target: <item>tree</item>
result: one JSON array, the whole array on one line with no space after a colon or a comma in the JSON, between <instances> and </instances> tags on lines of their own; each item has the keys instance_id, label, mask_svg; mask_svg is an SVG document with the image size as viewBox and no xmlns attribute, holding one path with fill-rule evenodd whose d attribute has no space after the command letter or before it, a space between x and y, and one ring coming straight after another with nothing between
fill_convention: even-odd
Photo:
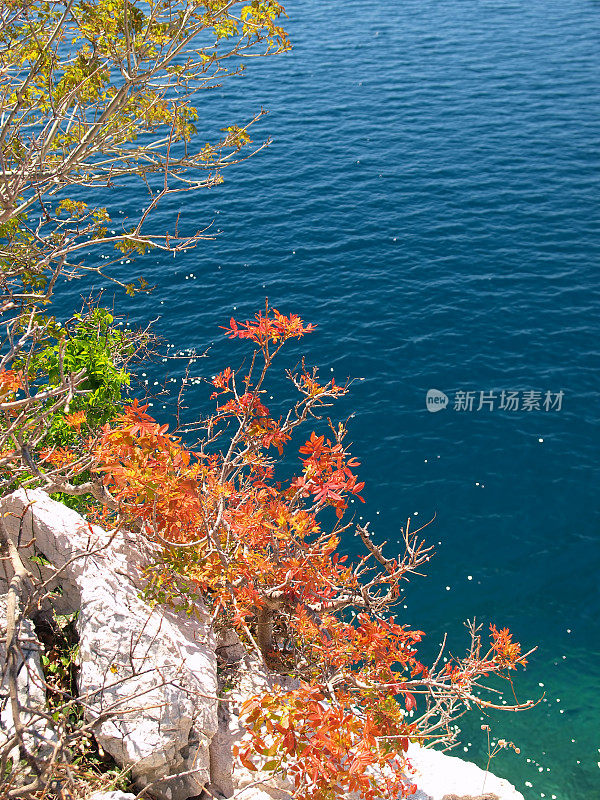
<instances>
[{"instance_id":1,"label":"tree","mask_svg":"<svg viewBox=\"0 0 600 800\"><path fill-rule=\"evenodd\" d=\"M118 327L114 316L96 296L58 321L52 313L52 301L62 282L89 273L118 283L130 294L148 289L144 279L110 269L126 256L157 250L178 253L212 236L209 229L187 231L176 217L168 230L156 230L154 212L165 198L219 185L225 168L246 159L265 146L252 144L250 130L263 111L200 140L195 124L202 114L196 109L204 92L244 70L247 59L283 52L290 46L279 20L286 15L276 0L229 2L185 0L48 0L5 0L0 3L0 345L0 497L18 486L40 486L80 508L92 498L110 507L113 503L91 470L91 454L100 426L121 411L133 361L144 354L151 340L149 331L129 332ZM7 650L14 688L19 662L17 633L24 612L44 597L32 591L26 568L3 532L0 519L0 552L14 573L9 592ZM119 202L118 188L136 183L147 192L145 207L124 228L113 221ZM8 755L3 751L0 762L4 782ZM45 786L39 773L30 792ZM23 787L0 788L20 797ZM15 720L19 716L16 696L13 701Z\"/></svg>"},{"instance_id":2,"label":"tree","mask_svg":"<svg viewBox=\"0 0 600 800\"><path fill-rule=\"evenodd\" d=\"M143 404L122 402L132 359L148 338L117 332L111 315L93 302L61 324L48 308L61 280L92 272L113 279L131 293L148 288L143 281L110 273L109 266L127 254L160 249L176 253L200 243L211 231L153 231L153 213L163 198L219 184L224 168L253 154L249 131L262 112L246 123L228 125L219 141L195 146L198 93L243 70L245 58L281 52L290 46L279 22L284 10L275 0L253 0L247 3L181 0L73 0L46 2L5 0L0 6L0 305L6 334L0 346L0 491L9 492L16 484L39 485L48 491L95 498L95 512L131 527L162 546L162 557L148 574L150 598L194 609L199 602L209 605L217 624L233 629L271 670L297 678L297 688L276 690L250 701L244 710L249 739L238 751L242 764L272 772L285 769L294 779L298 796L326 800L355 791L368 800L409 790L404 753L409 741L451 741L451 724L464 706L497 707L479 694L488 676L509 674L527 659L506 629L491 628L488 647L474 625L466 657L425 667L416 656L422 632L409 630L392 616L405 580L430 558L431 552L407 524L404 554L390 559L373 540L367 526L354 526L347 513L349 497L360 500L359 464L345 447L346 425L312 433L300 448L300 474L286 480L278 468L295 432L348 390L304 367L287 373L300 399L279 419L264 404L265 380L286 341L311 332L312 326L268 307L251 322L231 322L226 334L254 344L249 370L225 369L213 380L217 409L203 421L205 436L193 449L149 415ZM117 231L109 208L92 200L136 179L149 191L146 206L128 228ZM7 649L14 674L17 668L15 635L30 577L0 525L0 547L13 564ZM353 526L366 554L352 566L338 548ZM47 783L51 768L32 782L31 797Z\"/></svg>"},{"instance_id":3,"label":"tree","mask_svg":"<svg viewBox=\"0 0 600 800\"><path fill-rule=\"evenodd\" d=\"M300 399L282 416L275 419L264 404L266 378L286 341L314 330L295 315L285 316L268 306L252 320L241 324L232 319L226 335L250 341L256 348L244 373L227 368L213 379L216 412L203 421L205 436L190 450L136 402L128 407L113 425L106 425L97 452L97 467L105 476L105 487L119 505L119 520L163 547L161 557L149 574L149 596L193 611L197 603L208 603L216 625L232 627L268 668L297 680L297 688L282 687L248 701L243 709L249 738L237 751L243 765L293 777L298 797L325 800L355 792L366 800L404 795L412 790L405 757L409 741L424 743L455 741L454 721L470 706L516 710L532 706L531 702L504 706L485 694L490 676L502 676L512 684L510 673L527 658L508 630L490 626L489 644L484 645L480 629L472 623L469 649L463 659L442 659L443 649L432 668L419 662L416 646L424 634L399 623L392 613L402 597L402 583L430 559L431 551L408 523L404 531L405 552L392 559L373 540L367 527L347 519L348 498L360 498L363 485L355 473L360 464L345 448L346 426L330 423L329 433L312 433L299 450L302 465L299 474L287 480L280 472L282 455L297 429L348 391L331 380L320 384L316 370L287 371ZM353 527L366 551L352 566L340 552L339 544Z\"/></svg>"},{"instance_id":4,"label":"tree","mask_svg":"<svg viewBox=\"0 0 600 800\"><path fill-rule=\"evenodd\" d=\"M60 328L47 310L60 280L95 271L123 285L129 293L148 288L144 280L110 273L109 267L125 255L160 249L175 253L191 247L212 234L206 229L183 234L176 219L170 232L153 230L154 212L163 198L220 184L224 168L252 155L264 145L252 149L249 129L264 112L260 110L251 121L227 126L217 142L197 142L198 99L202 92L243 71L246 59L284 51L290 46L279 20L285 13L276 0L252 0L248 3L186 0L72 0L49 2L5 0L0 6L0 309L5 334L0 345L0 468L4 473L4 491L11 489L15 476L32 476L43 485L72 489L73 465L64 470L54 465L50 479L38 454L54 444L44 437L53 425L48 417L71 407L74 397L89 390L90 374L83 360L69 367L64 360L80 325L93 325L94 310ZM117 188L137 180L146 185L147 202L138 216L118 231L109 205L117 206ZM132 343L113 336L105 354L124 370ZM55 347L59 368L50 375L45 371L39 353ZM97 204L97 197L105 198L108 205Z\"/></svg>"}]
</instances>

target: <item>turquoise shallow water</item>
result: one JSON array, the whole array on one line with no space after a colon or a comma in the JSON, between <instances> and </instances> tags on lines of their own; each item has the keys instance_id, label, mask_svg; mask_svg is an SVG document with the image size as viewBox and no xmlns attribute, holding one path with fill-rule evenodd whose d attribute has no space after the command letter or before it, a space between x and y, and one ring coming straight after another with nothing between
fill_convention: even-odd
<instances>
[{"instance_id":1,"label":"turquoise shallow water","mask_svg":"<svg viewBox=\"0 0 600 800\"><path fill-rule=\"evenodd\" d=\"M139 321L161 313L157 328L179 349L212 347L210 360L197 365L198 374L209 376L243 352L219 340L217 327L233 314L246 319L268 299L283 310L297 312L320 328L293 356L310 347L311 359L342 378L359 377L339 414L353 413L352 437L367 485L363 514L381 537L393 543L404 520L437 518L427 531L438 552L427 577L414 582L407 595L406 621L429 632L430 652L446 629L457 652L466 640L461 622L471 616L509 626L524 644L539 647L519 685L522 698L545 695L535 711L493 718L493 731L520 746L521 755L501 753L491 767L514 782L527 798L600 799L600 628L598 508L598 294L600 3L591 1L407 0L397 4L292 0L287 5L295 48L291 55L250 64L246 77L214 91L201 106L202 135L211 136L224 124L248 119L262 104L271 111L257 133L275 139L269 149L229 173L223 187L161 210L163 223L182 210L182 225L191 230L212 220L222 234L187 255L135 266L157 289L149 299L138 299L130 315ZM501 391L563 393L562 409L522 411L498 408ZM486 765L486 746L478 713L464 723L460 753ZM426 411L425 392L434 387L449 396L449 406L435 415ZM137 190L125 190L116 200L126 217L139 201ZM454 411L458 391L474 392L473 411ZM205 403L206 390L199 385L189 396L191 413ZM496 393L494 408L477 409L481 391Z\"/></svg>"}]
</instances>

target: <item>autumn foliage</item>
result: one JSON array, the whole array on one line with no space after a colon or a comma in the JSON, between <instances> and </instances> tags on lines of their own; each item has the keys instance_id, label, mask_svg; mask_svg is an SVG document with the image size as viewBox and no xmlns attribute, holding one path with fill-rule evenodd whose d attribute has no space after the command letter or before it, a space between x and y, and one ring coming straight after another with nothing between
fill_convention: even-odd
<instances>
[{"instance_id":1,"label":"autumn foliage","mask_svg":"<svg viewBox=\"0 0 600 800\"><path fill-rule=\"evenodd\" d=\"M203 421L204 437L192 446L148 414L148 405L121 403L129 378L128 366L148 337L125 333L107 311L92 306L63 325L46 312L60 279L105 272L98 264L149 251L182 252L211 236L205 228L153 231L152 222L159 203L175 195L221 184L224 170L261 149L249 136L263 112L240 124L230 124L208 143L198 139L195 125L204 107L199 93L242 71L245 60L288 50L284 8L275 0L146 3L91 0L9 3L0 17L0 72L3 81L0 180L0 307L5 331L0 351L0 490L38 486L75 503L94 498L96 509L160 545L161 557L148 573L148 596L193 611L200 603L209 609L217 628L233 628L250 651L282 679L276 689L249 700L242 712L248 733L237 754L247 769L286 774L293 779L298 797L328 800L355 792L367 800L410 793L412 783L405 755L409 742L452 741L454 721L467 704L494 706L483 692L485 678L508 674L526 659L506 629L491 628L487 646L473 625L467 656L459 660L440 655L432 667L423 666L416 651L423 632L411 630L394 616L404 581L427 562L432 552L408 523L404 530L405 553L390 559L372 539L368 526L356 525L349 514L350 501L362 501L358 461L349 451L345 424L322 423L323 411L349 390L301 365L287 374L298 396L289 409L277 414L268 409L265 382L284 343L311 333L315 326L266 306L253 320L229 322L224 335L247 343L253 351L243 371L226 367L211 381L215 411ZM138 177L149 192L126 229L112 221L117 210L97 205L98 198L116 197ZM117 278L129 294L148 289L146 282L128 271ZM355 533L365 552L350 564L343 539ZM311 425L299 443L296 475L286 474L301 427Z\"/></svg>"},{"instance_id":2,"label":"autumn foliage","mask_svg":"<svg viewBox=\"0 0 600 800\"><path fill-rule=\"evenodd\" d=\"M297 796L325 800L354 792L366 800L409 795L413 788L405 753L410 742L450 741L455 735L451 724L466 704L497 707L484 693L486 677L505 676L527 660L506 629L490 628L490 643L484 646L479 629L472 625L470 646L464 659L440 658L429 668L419 661L417 646L424 634L402 624L394 614L406 578L431 558L431 551L408 523L404 530L405 554L389 559L373 540L367 526L356 525L348 515L349 499L362 500L358 463L345 446L346 426L330 423L327 432L311 432L299 448L298 473L285 479L277 469L299 426L319 421L323 410L349 389L330 380L320 383L317 372L302 366L287 373L299 396L283 416L273 416L265 403L265 379L285 342L314 330L295 315L286 316L268 306L252 320L241 323L231 319L225 335L249 341L254 347L249 367L239 372L227 367L211 381L217 409L203 423L205 437L192 449L149 415L147 407L133 402L113 424L105 426L96 453L97 467L124 520L162 547L162 559L148 573L149 593L159 600L190 607L199 600L209 607L217 626L231 627L270 669L289 678L271 691L248 701L242 711L248 734L237 753L247 769L287 774L295 783ZM341 540L353 531L364 545L364 554L351 564L340 551Z\"/></svg>"}]
</instances>

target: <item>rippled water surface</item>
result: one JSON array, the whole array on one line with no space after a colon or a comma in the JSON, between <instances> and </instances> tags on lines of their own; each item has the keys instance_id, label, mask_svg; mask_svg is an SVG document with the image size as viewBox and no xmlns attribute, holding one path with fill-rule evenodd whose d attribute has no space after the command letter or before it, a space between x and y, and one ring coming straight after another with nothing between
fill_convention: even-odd
<instances>
[{"instance_id":1,"label":"rippled water surface","mask_svg":"<svg viewBox=\"0 0 600 800\"><path fill-rule=\"evenodd\" d=\"M438 551L427 578L417 579L407 593L406 621L429 632L430 652L447 629L455 653L467 642L462 623L468 616L509 626L521 642L540 647L517 686L521 698L546 695L534 711L492 718L493 731L520 746L521 755L500 753L491 768L514 782L527 798L600 799L600 704L598 700L600 629L598 511L598 340L600 3L589 0L404 0L400 2L290 0L287 4L295 50L288 56L251 63L245 77L214 91L201 106L202 136L210 137L224 124L246 120L262 105L271 110L254 137L273 136L273 144L254 159L227 172L224 186L185 200L180 225L191 229L212 221L223 234L186 255L134 267L158 287L150 299L138 300L131 315L140 320L162 313L157 327L177 347L203 350L215 340L210 360L197 363L198 374L210 375L243 352L220 340L218 329L233 314L246 319L269 298L272 303L318 324L318 332L292 355L310 349L310 360L338 378L360 377L340 414L355 412L350 431L367 485L367 504L358 510L393 547L403 521L436 519L426 532ZM501 391L563 392L562 409L518 411L497 408ZM465 725L459 753L486 765L487 748L477 711ZM432 387L447 393L449 406L435 415L426 410L425 393ZM453 410L458 391L474 392L473 411ZM477 409L481 391L497 393L494 408ZM139 203L137 190L122 195L124 216ZM205 403L206 389L200 386L189 397L193 408ZM180 205L162 207L162 221L170 225Z\"/></svg>"}]
</instances>

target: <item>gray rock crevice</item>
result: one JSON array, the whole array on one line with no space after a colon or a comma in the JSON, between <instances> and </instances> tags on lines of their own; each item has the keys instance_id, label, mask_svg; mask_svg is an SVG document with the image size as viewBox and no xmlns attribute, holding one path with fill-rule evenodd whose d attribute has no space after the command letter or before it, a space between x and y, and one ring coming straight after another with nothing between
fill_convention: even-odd
<instances>
[{"instance_id":1,"label":"gray rock crevice","mask_svg":"<svg viewBox=\"0 0 600 800\"><path fill-rule=\"evenodd\" d=\"M25 727L24 744L28 752L38 755L42 759L50 756L58 740L55 732L45 716L39 715L46 710L46 687L40 659L41 646L32 622L26 618L21 618L17 631L18 654L17 671L17 694L21 711L20 715L22 723ZM6 639L7 595L0 595L0 665L1 671L0 694L0 748L5 746L15 736L15 724L10 697L8 676L6 662ZM16 748L12 756L18 759Z\"/></svg>"}]
</instances>

